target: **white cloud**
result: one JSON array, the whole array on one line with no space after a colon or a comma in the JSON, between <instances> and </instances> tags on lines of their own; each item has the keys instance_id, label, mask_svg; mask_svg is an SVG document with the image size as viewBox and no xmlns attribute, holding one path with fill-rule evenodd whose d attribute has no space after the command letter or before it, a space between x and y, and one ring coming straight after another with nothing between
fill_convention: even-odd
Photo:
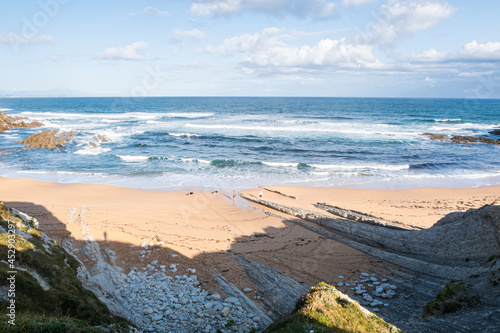
<instances>
[{"instance_id":1,"label":"white cloud","mask_svg":"<svg viewBox=\"0 0 500 333\"><path fill-rule=\"evenodd\" d=\"M475 40L468 43L459 51L459 55L461 59L478 60L486 60L500 61L500 42L489 42L481 44Z\"/></svg>"},{"instance_id":2,"label":"white cloud","mask_svg":"<svg viewBox=\"0 0 500 333\"><path fill-rule=\"evenodd\" d=\"M409 61L420 62L433 62L437 63L444 62L496 62L500 61L500 42L495 42L479 43L475 40L466 44L458 50L454 52L440 52L432 48L417 54L412 54Z\"/></svg>"},{"instance_id":3,"label":"white cloud","mask_svg":"<svg viewBox=\"0 0 500 333\"><path fill-rule=\"evenodd\" d=\"M123 47L106 48L104 52L99 52L94 54L95 58L106 60L144 60L147 58L144 54L145 50L147 49L148 43L143 41L139 41Z\"/></svg>"},{"instance_id":4,"label":"white cloud","mask_svg":"<svg viewBox=\"0 0 500 333\"><path fill-rule=\"evenodd\" d=\"M338 7L335 3L324 0L275 0L271 1L267 0L187 0L192 3L191 8L191 14L198 16L229 16L246 11L256 11L268 13L274 15L279 15L290 14L301 17L309 16L318 19L324 19L333 18L338 15Z\"/></svg>"},{"instance_id":5,"label":"white cloud","mask_svg":"<svg viewBox=\"0 0 500 333\"><path fill-rule=\"evenodd\" d=\"M328 39L323 39L313 46L292 46L285 43L294 38L283 29L275 28L266 28L261 33L245 34L226 39L223 43L215 47L210 45L205 50L210 53L219 53L227 55L235 53L246 53L243 63L245 72L252 73L260 69L269 68L285 72L307 70L319 70L327 68L340 69L371 68L381 68L385 65L376 59L372 52L372 45L356 45L351 43L345 38L336 40Z\"/></svg>"},{"instance_id":6,"label":"white cloud","mask_svg":"<svg viewBox=\"0 0 500 333\"><path fill-rule=\"evenodd\" d=\"M205 33L204 32L197 29L187 30L183 30L175 29L172 33L173 37L178 38L186 37L194 39L202 39L205 37Z\"/></svg>"},{"instance_id":7,"label":"white cloud","mask_svg":"<svg viewBox=\"0 0 500 333\"><path fill-rule=\"evenodd\" d=\"M215 47L211 45L207 46L206 51L210 53L219 53L227 55L232 53L247 52L253 51L258 52L264 51L281 46L286 47L282 40L283 40L285 35L284 32L286 30L274 27L264 29L261 33L247 34L243 34L239 36L232 37L224 40L223 43Z\"/></svg>"},{"instance_id":8,"label":"white cloud","mask_svg":"<svg viewBox=\"0 0 500 333\"><path fill-rule=\"evenodd\" d=\"M52 43L55 41L54 37L48 35L44 35L37 37L29 37L21 33L7 32L0 32L0 44L15 45L24 45L43 44Z\"/></svg>"},{"instance_id":9,"label":"white cloud","mask_svg":"<svg viewBox=\"0 0 500 333\"><path fill-rule=\"evenodd\" d=\"M342 0L342 4L345 6L358 6L374 2L379 1L377 0Z\"/></svg>"},{"instance_id":10,"label":"white cloud","mask_svg":"<svg viewBox=\"0 0 500 333\"><path fill-rule=\"evenodd\" d=\"M146 14L155 15L164 17L168 17L172 15L167 11L163 11L157 8L153 7L146 7L143 12Z\"/></svg>"},{"instance_id":11,"label":"white cloud","mask_svg":"<svg viewBox=\"0 0 500 333\"><path fill-rule=\"evenodd\" d=\"M417 54L412 54L411 58L413 61L422 62L439 62L445 60L447 56L447 52L440 52L436 50L433 48L430 49Z\"/></svg>"},{"instance_id":12,"label":"white cloud","mask_svg":"<svg viewBox=\"0 0 500 333\"><path fill-rule=\"evenodd\" d=\"M366 32L354 35L354 38L359 42L373 44L390 44L401 38L410 36L418 31L429 28L437 24L441 21L451 16L456 9L444 1L432 1L428 0L424 1L410 0L389 0L380 8L376 22L373 23Z\"/></svg>"}]
</instances>

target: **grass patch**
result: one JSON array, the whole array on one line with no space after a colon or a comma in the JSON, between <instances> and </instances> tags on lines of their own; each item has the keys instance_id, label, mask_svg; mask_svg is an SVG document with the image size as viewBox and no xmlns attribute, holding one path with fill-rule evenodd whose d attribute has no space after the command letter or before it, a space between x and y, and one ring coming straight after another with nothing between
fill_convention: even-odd
<instances>
[{"instance_id":1,"label":"grass patch","mask_svg":"<svg viewBox=\"0 0 500 333\"><path fill-rule=\"evenodd\" d=\"M346 332L375 332L379 333L390 332L402 332L394 326L385 322L384 320L377 316L368 316L363 313L358 304L341 298L339 292L332 286L321 283L312 288L310 293L302 297L297 306L297 310L287 317L279 319L270 326L263 332L268 333L305 332L313 331L317 333Z\"/></svg>"},{"instance_id":2,"label":"grass patch","mask_svg":"<svg viewBox=\"0 0 500 333\"><path fill-rule=\"evenodd\" d=\"M480 302L479 296L473 295L470 285L466 285L462 282L458 280L452 280L444 287L442 291L437 294L435 298L426 305L423 310L423 316L432 315L437 315L449 313L457 311L466 306L472 306Z\"/></svg>"}]
</instances>

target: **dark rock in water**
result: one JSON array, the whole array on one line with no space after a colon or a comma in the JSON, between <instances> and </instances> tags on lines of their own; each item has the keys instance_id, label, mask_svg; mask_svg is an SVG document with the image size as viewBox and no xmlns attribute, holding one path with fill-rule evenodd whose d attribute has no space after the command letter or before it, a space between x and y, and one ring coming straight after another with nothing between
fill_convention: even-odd
<instances>
[{"instance_id":1,"label":"dark rock in water","mask_svg":"<svg viewBox=\"0 0 500 333\"><path fill-rule=\"evenodd\" d=\"M429 133L422 134L429 137L429 139L439 141L444 142L448 141L448 135L439 134Z\"/></svg>"},{"instance_id":2,"label":"dark rock in water","mask_svg":"<svg viewBox=\"0 0 500 333\"><path fill-rule=\"evenodd\" d=\"M478 142L484 143L495 144L499 145L500 144L500 140L496 140L490 139L486 137L480 137L479 139L478 137Z\"/></svg>"},{"instance_id":3,"label":"dark rock in water","mask_svg":"<svg viewBox=\"0 0 500 333\"><path fill-rule=\"evenodd\" d=\"M478 139L476 137L468 136L452 136L451 141L455 143L473 143L478 142Z\"/></svg>"},{"instance_id":4,"label":"dark rock in water","mask_svg":"<svg viewBox=\"0 0 500 333\"><path fill-rule=\"evenodd\" d=\"M491 131L490 130L489 134L500 136L500 129L496 129Z\"/></svg>"},{"instance_id":5,"label":"dark rock in water","mask_svg":"<svg viewBox=\"0 0 500 333\"><path fill-rule=\"evenodd\" d=\"M500 145L500 140L495 140L485 137L462 136L456 135L451 136L450 140L448 135L431 133L424 133L423 135L427 136L429 139L443 142L464 143L484 143Z\"/></svg>"},{"instance_id":6,"label":"dark rock in water","mask_svg":"<svg viewBox=\"0 0 500 333\"><path fill-rule=\"evenodd\" d=\"M495 144L500 144L500 140L495 140L484 137L461 136L460 136L453 136L451 140L452 142L457 143L473 143L478 142L482 143Z\"/></svg>"}]
</instances>

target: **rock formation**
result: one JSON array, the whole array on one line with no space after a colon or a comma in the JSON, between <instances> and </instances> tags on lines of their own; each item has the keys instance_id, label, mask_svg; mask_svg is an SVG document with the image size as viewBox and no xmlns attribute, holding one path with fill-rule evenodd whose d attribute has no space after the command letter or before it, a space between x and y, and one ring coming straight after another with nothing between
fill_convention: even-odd
<instances>
[{"instance_id":1,"label":"rock formation","mask_svg":"<svg viewBox=\"0 0 500 333\"><path fill-rule=\"evenodd\" d=\"M2 133L9 130L13 128L34 128L43 126L43 124L39 122L31 122L27 121L27 118L17 117L11 117L5 114L0 112L0 133Z\"/></svg>"},{"instance_id":2,"label":"rock formation","mask_svg":"<svg viewBox=\"0 0 500 333\"><path fill-rule=\"evenodd\" d=\"M297 219L280 216L289 222L298 224L324 236L339 241L379 259L383 267L391 271L393 282L398 291L391 300L390 309L381 308L380 313L384 319L396 325L407 332L468 332L474 330L489 332L494 332L500 323L500 288L496 286L500 284L500 205L496 204L447 215L430 228L421 230L397 221L380 220L374 217L346 210L323 203L316 204L324 213L283 205L249 196L241 195L245 199L256 202L273 210L297 217ZM422 319L423 309L443 288L451 280L457 280L462 284L471 286L470 294L477 295L479 301L457 306L464 309L456 313ZM360 286L356 285L350 286L358 295L360 303L375 300L388 290L381 284L376 287L381 289L366 293L366 286ZM268 214L279 215L270 210Z\"/></svg>"},{"instance_id":3,"label":"rock formation","mask_svg":"<svg viewBox=\"0 0 500 333\"><path fill-rule=\"evenodd\" d=\"M74 131L67 132L63 132L58 135L59 130L45 130L39 133L33 134L23 140L17 143L24 144L23 149L34 149L39 148L46 149L50 150L55 149L60 152L60 147L65 147L66 142L70 141L74 135Z\"/></svg>"},{"instance_id":4,"label":"rock formation","mask_svg":"<svg viewBox=\"0 0 500 333\"><path fill-rule=\"evenodd\" d=\"M500 140L495 140L485 137L462 136L458 135L449 135L430 133L424 133L423 135L427 136L429 139L443 142L464 143L485 143L497 145L500 145ZM493 131L489 133L494 134Z\"/></svg>"}]
</instances>

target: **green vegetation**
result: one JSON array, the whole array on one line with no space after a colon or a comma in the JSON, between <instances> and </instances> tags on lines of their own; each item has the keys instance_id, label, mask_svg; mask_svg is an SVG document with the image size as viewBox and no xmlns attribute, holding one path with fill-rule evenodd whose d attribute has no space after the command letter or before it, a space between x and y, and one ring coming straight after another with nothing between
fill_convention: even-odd
<instances>
[{"instance_id":1,"label":"green vegetation","mask_svg":"<svg viewBox=\"0 0 500 333\"><path fill-rule=\"evenodd\" d=\"M335 287L321 283L312 288L310 293L302 297L297 306L296 311L287 317L279 319L266 329L264 333L284 333L288 332L307 333L311 331L318 333L345 332L375 332L379 333L390 332L402 332L394 326L387 323L379 317L374 315L369 316L364 313L358 304L342 298L340 294Z\"/></svg>"},{"instance_id":2,"label":"green vegetation","mask_svg":"<svg viewBox=\"0 0 500 333\"><path fill-rule=\"evenodd\" d=\"M442 291L437 294L436 297L425 306L423 311L423 315L434 315L450 313L460 310L464 306L472 306L479 303L480 301L479 297L472 294L471 287L470 285L465 285L462 281L452 280L444 287Z\"/></svg>"},{"instance_id":3,"label":"green vegetation","mask_svg":"<svg viewBox=\"0 0 500 333\"><path fill-rule=\"evenodd\" d=\"M495 260L500 257L499 255L494 255L490 256L487 260L489 262Z\"/></svg>"},{"instance_id":4,"label":"green vegetation","mask_svg":"<svg viewBox=\"0 0 500 333\"><path fill-rule=\"evenodd\" d=\"M0 257L8 262L0 262L0 288L8 290L11 284L7 278L12 275L11 271L18 271L15 275L15 327L11 325L5 320L0 321L0 332L101 332L104 326L108 332L129 332L129 324L126 320L112 315L104 304L92 293L84 288L77 277L78 262L62 248L54 243L47 244L42 241L40 231L30 226L23 224L21 219L13 216L4 204L0 203L0 226L8 231L10 221L14 222L18 228L15 236L7 234L0 234ZM3 297L0 301L0 317L7 318L9 301ZM46 290L41 285L37 279L29 272L35 272L46 283L42 283ZM9 243L15 247L15 259L9 249ZM29 236L21 237L19 230L25 231ZM8 266L14 263L15 269Z\"/></svg>"}]
</instances>

